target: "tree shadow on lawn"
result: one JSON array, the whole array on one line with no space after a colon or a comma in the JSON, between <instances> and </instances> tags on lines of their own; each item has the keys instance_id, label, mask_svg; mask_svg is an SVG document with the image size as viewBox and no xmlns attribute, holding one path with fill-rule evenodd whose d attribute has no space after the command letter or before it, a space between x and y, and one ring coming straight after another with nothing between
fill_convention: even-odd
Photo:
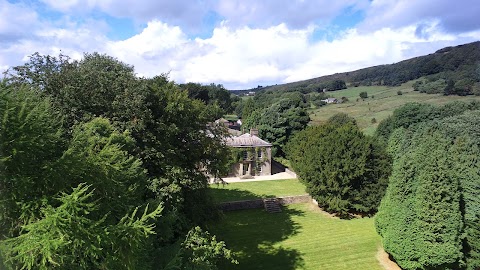
<instances>
[{"instance_id":1,"label":"tree shadow on lawn","mask_svg":"<svg viewBox=\"0 0 480 270\"><path fill-rule=\"evenodd\" d=\"M275 195L271 194L256 194L249 191L244 190L236 188L234 189L221 188L217 186L218 187L213 187L209 188L211 194L215 202L219 203L223 202L236 201L248 200L259 199L263 198L276 197Z\"/></svg>"},{"instance_id":2,"label":"tree shadow on lawn","mask_svg":"<svg viewBox=\"0 0 480 270\"><path fill-rule=\"evenodd\" d=\"M236 259L239 261L239 265L222 265L219 269L276 269L280 270L301 269L304 265L302 254L297 250L290 248L286 248L276 245L278 243L298 233L300 225L292 220L291 216L303 216L305 212L288 208L282 207L282 213L271 214L262 209L241 210L237 211L227 212L222 220L215 225L211 224L208 229L213 233L217 235L218 239L225 241L228 248L235 252Z\"/></svg>"}]
</instances>

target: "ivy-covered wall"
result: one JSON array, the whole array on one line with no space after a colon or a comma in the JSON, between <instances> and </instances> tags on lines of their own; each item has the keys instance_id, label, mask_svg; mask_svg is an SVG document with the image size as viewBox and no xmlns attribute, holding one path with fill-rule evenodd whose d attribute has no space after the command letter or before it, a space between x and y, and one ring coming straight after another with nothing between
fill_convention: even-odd
<instances>
[{"instance_id":1,"label":"ivy-covered wall","mask_svg":"<svg viewBox=\"0 0 480 270\"><path fill-rule=\"evenodd\" d=\"M231 169L230 173L232 176L255 175L271 175L271 147L231 147L230 150L231 155L230 158L230 165ZM248 166L248 169L246 169L244 174L244 166ZM261 154L259 158L259 153Z\"/></svg>"}]
</instances>

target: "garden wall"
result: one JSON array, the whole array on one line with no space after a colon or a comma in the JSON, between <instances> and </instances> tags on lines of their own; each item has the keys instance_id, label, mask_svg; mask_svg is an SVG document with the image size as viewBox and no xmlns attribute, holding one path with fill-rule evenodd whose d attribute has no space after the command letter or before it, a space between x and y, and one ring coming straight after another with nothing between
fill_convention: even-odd
<instances>
[{"instance_id":1,"label":"garden wall","mask_svg":"<svg viewBox=\"0 0 480 270\"><path fill-rule=\"evenodd\" d=\"M255 200L250 200L236 201L220 203L218 206L219 209L223 211L230 211L250 209L255 209L264 208L264 204L263 199L253 199ZM311 202L312 200L311 196L307 195L301 195L297 196L292 196L278 197L277 199L281 205L285 205L299 203L304 203Z\"/></svg>"}]
</instances>

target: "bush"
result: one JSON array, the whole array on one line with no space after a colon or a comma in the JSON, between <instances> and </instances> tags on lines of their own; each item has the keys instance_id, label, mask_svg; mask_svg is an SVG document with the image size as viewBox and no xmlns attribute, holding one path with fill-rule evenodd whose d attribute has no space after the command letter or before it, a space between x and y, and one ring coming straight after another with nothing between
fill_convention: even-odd
<instances>
[{"instance_id":1,"label":"bush","mask_svg":"<svg viewBox=\"0 0 480 270\"><path fill-rule=\"evenodd\" d=\"M402 95L403 93L403 92L399 90L398 92L397 90L397 95Z\"/></svg>"},{"instance_id":2,"label":"bush","mask_svg":"<svg viewBox=\"0 0 480 270\"><path fill-rule=\"evenodd\" d=\"M360 95L360 98L364 99L368 98L368 93L366 92L360 92L359 97Z\"/></svg>"}]
</instances>

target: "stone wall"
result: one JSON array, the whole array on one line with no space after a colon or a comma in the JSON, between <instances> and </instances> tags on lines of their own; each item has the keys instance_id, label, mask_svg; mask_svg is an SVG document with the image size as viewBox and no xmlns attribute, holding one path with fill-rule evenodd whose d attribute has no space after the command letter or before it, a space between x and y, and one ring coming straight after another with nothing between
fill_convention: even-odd
<instances>
[{"instance_id":1,"label":"stone wall","mask_svg":"<svg viewBox=\"0 0 480 270\"><path fill-rule=\"evenodd\" d=\"M250 209L259 209L264 207L263 199L253 199L255 200L250 200L236 201L220 203L218 206L219 209L223 211L230 211ZM312 200L311 196L307 195L298 195L300 196L295 196L277 197L278 200L281 205L285 205L299 203L304 203L311 202Z\"/></svg>"},{"instance_id":2,"label":"stone wall","mask_svg":"<svg viewBox=\"0 0 480 270\"><path fill-rule=\"evenodd\" d=\"M293 204L300 203L307 203L312 201L312 197L309 195L301 195L297 196L291 196L281 197L277 198L280 204L283 205Z\"/></svg>"}]
</instances>

